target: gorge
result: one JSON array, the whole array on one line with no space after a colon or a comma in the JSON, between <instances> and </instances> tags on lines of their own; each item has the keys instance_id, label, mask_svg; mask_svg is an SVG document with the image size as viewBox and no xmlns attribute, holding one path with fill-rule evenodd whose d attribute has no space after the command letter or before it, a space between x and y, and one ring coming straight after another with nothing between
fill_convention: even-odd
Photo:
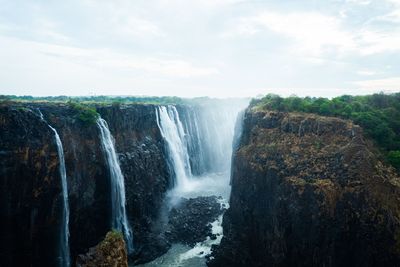
<instances>
[{"instance_id":1,"label":"gorge","mask_svg":"<svg viewBox=\"0 0 400 267\"><path fill-rule=\"evenodd\" d=\"M384 162L375 146L360 127L351 121L312 114L274 111L252 104L248 105L248 99L190 101L183 103L91 104L88 109L84 104L27 102L5 102L0 104L0 218L0 266L97 266L99 257L108 257L104 253L119 255L118 262L129 261L129 266L394 266L400 262L400 178L397 172Z\"/></svg>"}]
</instances>

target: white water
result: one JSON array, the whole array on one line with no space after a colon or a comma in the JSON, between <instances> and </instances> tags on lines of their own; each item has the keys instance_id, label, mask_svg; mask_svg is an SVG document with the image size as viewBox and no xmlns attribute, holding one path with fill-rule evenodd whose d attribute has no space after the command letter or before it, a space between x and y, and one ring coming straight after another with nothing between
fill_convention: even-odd
<instances>
[{"instance_id":1,"label":"white water","mask_svg":"<svg viewBox=\"0 0 400 267\"><path fill-rule=\"evenodd\" d=\"M157 117L157 123L159 127L161 133L163 137L166 141L168 146L169 154L173 167L176 182L175 187L185 191L188 191L192 189L191 185L190 180L192 176L187 147L185 143L185 133L177 111L174 106L162 106L158 108L156 113Z\"/></svg>"},{"instance_id":2,"label":"white water","mask_svg":"<svg viewBox=\"0 0 400 267\"><path fill-rule=\"evenodd\" d=\"M208 237L203 241L198 243L192 248L189 246L181 244L173 244L167 253L158 258L151 262L142 265L138 265L138 267L156 267L160 266L167 267L207 267L205 257L211 253L211 245L218 245L221 241L223 234L222 221L223 215L220 215L217 220L211 223L212 229L212 234L214 234L218 237L214 240L212 240Z\"/></svg>"},{"instance_id":3,"label":"white water","mask_svg":"<svg viewBox=\"0 0 400 267\"><path fill-rule=\"evenodd\" d=\"M63 148L61 140L56 129L49 125L48 125L54 132L57 145L57 149L59 158L60 165L59 168L61 179L62 184L63 206L62 226L61 233L60 265L62 267L70 267L70 260L69 237L69 210L68 189L65 164Z\"/></svg>"},{"instance_id":4,"label":"white water","mask_svg":"<svg viewBox=\"0 0 400 267\"><path fill-rule=\"evenodd\" d=\"M188 106L183 112L185 117L181 118L175 106L170 105L157 107L156 109L157 123L162 136L166 142L171 165L174 173L175 183L169 195L172 205L182 197L193 197L211 195L222 196L228 200L230 192L229 180L232 150L232 144L234 136L234 130L237 116L240 110L245 107L245 101L243 105L231 106L226 104L198 106L192 109Z\"/></svg>"},{"instance_id":5,"label":"white water","mask_svg":"<svg viewBox=\"0 0 400 267\"><path fill-rule=\"evenodd\" d=\"M240 110L248 104L244 101L241 105L234 106L226 105L213 105L202 107L187 113L186 119L183 124L175 106L161 106L156 109L157 123L164 140L166 141L171 164L175 175L175 184L169 195L172 205L176 204L181 197L192 198L199 196L209 196L214 195L224 197L219 204L227 206L230 193L230 171L232 148L236 118ZM148 267L157 266L180 266L195 267L206 266L205 257L211 253L211 246L219 244L223 236L222 219L222 214L217 220L211 223L212 233L217 235L217 239L212 240L208 237L203 241L196 244L193 248L180 244L173 244L171 248L167 253L153 261L142 266ZM190 158L189 152L197 152Z\"/></svg>"},{"instance_id":6,"label":"white water","mask_svg":"<svg viewBox=\"0 0 400 267\"><path fill-rule=\"evenodd\" d=\"M47 124L50 129L54 132L59 160L59 169L61 180L62 189L63 205L63 209L62 218L60 239L59 264L60 267L67 267L71 266L70 261L69 234L69 216L70 212L69 208L68 189L65 162L63 147L62 142L56 129L49 125L44 118L44 116L38 108L38 112L41 120Z\"/></svg>"},{"instance_id":7,"label":"white water","mask_svg":"<svg viewBox=\"0 0 400 267\"><path fill-rule=\"evenodd\" d=\"M113 138L104 119L100 118L97 120L97 124L100 130L101 135L101 139L103 150L105 154L109 168L111 180L111 197L112 213L111 224L114 229L121 231L124 235L125 241L127 245L128 252L133 252L133 238L129 223L127 219L126 211L125 204L126 206L124 177L123 176L115 149L114 142Z\"/></svg>"}]
</instances>

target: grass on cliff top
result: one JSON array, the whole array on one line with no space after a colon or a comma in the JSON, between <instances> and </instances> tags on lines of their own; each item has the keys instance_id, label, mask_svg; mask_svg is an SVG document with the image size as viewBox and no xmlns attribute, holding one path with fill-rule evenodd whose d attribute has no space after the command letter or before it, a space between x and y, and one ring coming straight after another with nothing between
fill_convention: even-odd
<instances>
[{"instance_id":1,"label":"grass on cliff top","mask_svg":"<svg viewBox=\"0 0 400 267\"><path fill-rule=\"evenodd\" d=\"M362 127L367 135L376 143L386 157L388 162L400 171L400 93L390 94L377 94L362 96L356 96L344 95L330 99L324 98L307 97L303 98L294 96L284 98L274 94L270 94L260 99L253 99L249 105L256 110L273 110L287 112L297 112L314 113L320 115L338 117L351 120Z\"/></svg>"},{"instance_id":2,"label":"grass on cliff top","mask_svg":"<svg viewBox=\"0 0 400 267\"><path fill-rule=\"evenodd\" d=\"M100 116L95 107L87 105L84 105L73 101L69 101L68 104L70 108L74 110L76 114L75 113L75 118L76 118L80 121L86 125L90 125L95 123L99 117Z\"/></svg>"}]
</instances>

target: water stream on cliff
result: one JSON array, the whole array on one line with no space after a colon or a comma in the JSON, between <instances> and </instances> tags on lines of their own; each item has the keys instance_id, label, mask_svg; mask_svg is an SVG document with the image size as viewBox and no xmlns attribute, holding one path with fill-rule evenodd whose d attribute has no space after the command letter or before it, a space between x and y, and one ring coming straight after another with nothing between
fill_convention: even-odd
<instances>
[{"instance_id":1,"label":"water stream on cliff","mask_svg":"<svg viewBox=\"0 0 400 267\"><path fill-rule=\"evenodd\" d=\"M69 237L69 210L68 189L65 164L63 148L61 140L55 128L49 125L48 125L54 132L57 145L58 156L59 156L60 167L59 167L62 185L63 207L62 225L62 229L60 237L61 237L60 266L65 267L70 267L70 260Z\"/></svg>"},{"instance_id":2,"label":"water stream on cliff","mask_svg":"<svg viewBox=\"0 0 400 267\"><path fill-rule=\"evenodd\" d=\"M238 113L246 106L247 102L243 102L239 105L225 104L188 107L183 109L173 106L161 106L156 109L158 127L167 145L170 163L175 176L175 184L169 195L171 205L178 203L182 197L193 198L200 196L223 196L219 203L227 208L230 191L230 168L235 125ZM218 237L212 241L209 237L205 237L204 241L198 243L193 247L180 244L173 244L171 248L167 253L151 262L143 265L144 267L161 266L187 266L195 267L206 266L205 257L211 253L211 246L219 244L222 238L222 214L217 220L211 223L212 233Z\"/></svg>"},{"instance_id":3,"label":"water stream on cliff","mask_svg":"<svg viewBox=\"0 0 400 267\"><path fill-rule=\"evenodd\" d=\"M60 236L59 267L70 267L70 258L69 235L69 214L70 216L68 193L68 188L66 172L64 153L62 142L56 129L49 125L44 118L44 116L38 108L38 110L41 120L45 122L48 126L54 133L55 138L56 142L59 161L59 169L61 180L63 203L62 219Z\"/></svg>"},{"instance_id":4,"label":"water stream on cliff","mask_svg":"<svg viewBox=\"0 0 400 267\"><path fill-rule=\"evenodd\" d=\"M132 233L127 217L125 205L126 204L125 193L125 189L124 178L122 173L116 152L113 138L110 132L107 124L105 120L100 117L97 121L97 124L100 130L102 147L106 157L109 168L111 180L111 197L112 213L111 224L114 229L121 231L124 235L125 241L127 246L128 252L133 252L133 238Z\"/></svg>"}]
</instances>

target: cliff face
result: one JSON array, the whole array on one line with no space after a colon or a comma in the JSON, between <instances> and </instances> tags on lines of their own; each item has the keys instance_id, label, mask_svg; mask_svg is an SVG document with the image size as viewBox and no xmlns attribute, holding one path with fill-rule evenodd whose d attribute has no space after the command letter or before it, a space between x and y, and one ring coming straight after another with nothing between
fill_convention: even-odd
<instances>
[{"instance_id":1,"label":"cliff face","mask_svg":"<svg viewBox=\"0 0 400 267\"><path fill-rule=\"evenodd\" d=\"M36 262L38 266L55 266L55 247L59 230L57 226L60 212L61 194L59 179L57 148L53 134L45 123L37 119L36 115L23 109L16 109L0 108L0 115L0 252L0 266L30 266L31 262ZM49 258L48 254L54 255Z\"/></svg>"},{"instance_id":2,"label":"cliff face","mask_svg":"<svg viewBox=\"0 0 400 267\"><path fill-rule=\"evenodd\" d=\"M10 105L0 106L0 212L1 218L0 241L0 266L56 266L62 207L61 182L59 171L59 162L54 134L38 114L38 108L42 112L46 121L58 131L64 148L68 187L70 211L70 242L72 261L79 254L101 241L110 228L110 175L102 149L99 130L96 124L86 124L75 118L76 111L65 105L28 104L23 107ZM164 143L157 126L154 107L150 105L134 105L125 107L99 107L98 111L107 122L116 142L116 148L125 180L128 218L132 227L137 258L153 258L168 249L164 244L150 254L142 253L147 247L156 245L157 234L153 231L157 222L164 196L169 186L170 176L165 158Z\"/></svg>"},{"instance_id":3,"label":"cliff face","mask_svg":"<svg viewBox=\"0 0 400 267\"><path fill-rule=\"evenodd\" d=\"M97 109L100 114L108 123L111 132L115 140L116 149L119 155L120 164L125 180L127 211L134 238L135 253L134 258L135 262L143 262L151 260L161 255L167 251L169 246L162 235L163 229L160 228L162 218L160 217L162 211L166 192L172 185L172 179L169 169L167 160L168 156L165 149L165 144L157 125L155 109L155 105L135 105L131 106L111 107Z\"/></svg>"},{"instance_id":4,"label":"cliff face","mask_svg":"<svg viewBox=\"0 0 400 267\"><path fill-rule=\"evenodd\" d=\"M348 121L307 114L292 114L248 109L245 114L242 135L233 157L232 170L232 189L229 208L223 218L224 236L220 246L214 249L213 255L214 259L209 262L209 266L397 266L400 261L400 178L392 169L383 165L374 152L374 147L364 139L362 129Z\"/></svg>"}]
</instances>

